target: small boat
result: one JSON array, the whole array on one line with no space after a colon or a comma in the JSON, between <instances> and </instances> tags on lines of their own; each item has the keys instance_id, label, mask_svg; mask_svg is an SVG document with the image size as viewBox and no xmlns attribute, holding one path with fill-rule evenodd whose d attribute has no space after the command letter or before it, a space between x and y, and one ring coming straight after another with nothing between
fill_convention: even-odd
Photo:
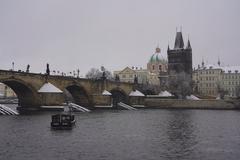
<instances>
[{"instance_id":1,"label":"small boat","mask_svg":"<svg viewBox=\"0 0 240 160\"><path fill-rule=\"evenodd\" d=\"M52 115L52 119L51 126L52 129L57 129L61 130L68 129L72 129L72 128L75 124L76 120L75 122L75 119L74 115L70 114L55 114L57 115Z\"/></svg>"}]
</instances>

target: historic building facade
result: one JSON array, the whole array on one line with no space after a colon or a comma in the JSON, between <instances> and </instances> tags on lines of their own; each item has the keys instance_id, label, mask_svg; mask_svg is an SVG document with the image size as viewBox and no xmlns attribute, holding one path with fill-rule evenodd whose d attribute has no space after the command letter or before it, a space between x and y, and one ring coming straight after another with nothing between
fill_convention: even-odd
<instances>
[{"instance_id":1,"label":"historic building facade","mask_svg":"<svg viewBox=\"0 0 240 160\"><path fill-rule=\"evenodd\" d=\"M148 71L148 70L140 68L140 69L132 67L133 68L127 67L120 71L114 71L113 73L115 78L117 74L118 75L121 82L127 82L134 83L135 76L137 79L138 83L143 84L159 85L159 80L157 75Z\"/></svg>"},{"instance_id":2,"label":"historic building facade","mask_svg":"<svg viewBox=\"0 0 240 160\"><path fill-rule=\"evenodd\" d=\"M155 53L151 56L149 61L147 65L147 70L151 72L152 73L158 74L162 72L167 72L168 68L166 67L168 67L168 63L166 59L165 59L161 53L161 49L158 47L157 46Z\"/></svg>"},{"instance_id":3,"label":"historic building facade","mask_svg":"<svg viewBox=\"0 0 240 160\"><path fill-rule=\"evenodd\" d=\"M168 45L168 50L168 52L167 50L168 58L168 67L169 75L171 76L175 76L179 73L184 72L190 76L192 75L192 50L191 45L189 39L186 47L184 47L184 43L182 35L182 32L177 32L176 35L174 48L172 49L171 50Z\"/></svg>"},{"instance_id":4,"label":"historic building facade","mask_svg":"<svg viewBox=\"0 0 240 160\"><path fill-rule=\"evenodd\" d=\"M237 97L239 96L240 88L240 66L221 66L219 61L217 65L205 65L203 61L201 68L199 65L198 68L194 70L193 75L193 80L195 84L195 92L200 95L205 96L209 96L218 97L221 92L225 92L226 96L233 97Z\"/></svg>"},{"instance_id":5,"label":"historic building facade","mask_svg":"<svg viewBox=\"0 0 240 160\"><path fill-rule=\"evenodd\" d=\"M138 83L143 84L158 85L159 87L160 83L159 79L162 80L162 84L164 84L167 80L167 76L168 64L166 58L162 55L161 50L159 47L157 47L155 53L151 55L151 56L147 64L147 69L144 69L135 67L129 68L131 67L127 67L120 71L114 71L114 76L118 75L121 82L134 82L135 77L137 77L138 81Z\"/></svg>"},{"instance_id":6,"label":"historic building facade","mask_svg":"<svg viewBox=\"0 0 240 160\"><path fill-rule=\"evenodd\" d=\"M192 85L191 84L192 78L192 50L191 45L189 39L185 48L183 39L182 35L182 32L177 32L176 35L174 47L173 49L168 48L167 55L168 53L168 61L169 87L170 91L177 95L182 95L182 94L179 88L183 87L182 84L178 83L178 81L186 83L183 85L188 86ZM187 92L191 92L190 90ZM185 94L190 94L188 93L187 93Z\"/></svg>"},{"instance_id":7,"label":"historic building facade","mask_svg":"<svg viewBox=\"0 0 240 160\"><path fill-rule=\"evenodd\" d=\"M220 66L212 65L202 65L202 66L193 71L193 80L195 84L194 91L197 94L204 96L213 96L217 97L218 95L218 90L221 80L222 68L221 70Z\"/></svg>"}]
</instances>

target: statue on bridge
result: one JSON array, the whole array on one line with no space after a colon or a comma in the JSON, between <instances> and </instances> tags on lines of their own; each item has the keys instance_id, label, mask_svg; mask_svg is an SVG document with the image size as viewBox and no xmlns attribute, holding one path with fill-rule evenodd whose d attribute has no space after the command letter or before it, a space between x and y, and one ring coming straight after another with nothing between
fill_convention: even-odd
<instances>
[{"instance_id":1,"label":"statue on bridge","mask_svg":"<svg viewBox=\"0 0 240 160\"><path fill-rule=\"evenodd\" d=\"M47 75L51 75L50 74L49 64L47 62L47 66L46 73Z\"/></svg>"},{"instance_id":2,"label":"statue on bridge","mask_svg":"<svg viewBox=\"0 0 240 160\"><path fill-rule=\"evenodd\" d=\"M27 67L26 72L29 73L30 65L28 63Z\"/></svg>"}]
</instances>

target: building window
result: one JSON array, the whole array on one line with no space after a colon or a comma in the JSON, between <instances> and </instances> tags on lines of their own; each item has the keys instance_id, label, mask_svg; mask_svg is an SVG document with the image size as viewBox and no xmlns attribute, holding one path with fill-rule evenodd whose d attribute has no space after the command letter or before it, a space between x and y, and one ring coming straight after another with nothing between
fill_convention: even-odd
<instances>
[{"instance_id":1,"label":"building window","mask_svg":"<svg viewBox=\"0 0 240 160\"><path fill-rule=\"evenodd\" d=\"M159 71L162 71L162 67L163 66L159 65Z\"/></svg>"},{"instance_id":2,"label":"building window","mask_svg":"<svg viewBox=\"0 0 240 160\"><path fill-rule=\"evenodd\" d=\"M153 70L155 70L155 66L153 64L152 69Z\"/></svg>"},{"instance_id":3,"label":"building window","mask_svg":"<svg viewBox=\"0 0 240 160\"><path fill-rule=\"evenodd\" d=\"M126 78L126 75L124 74L123 73L122 78Z\"/></svg>"}]
</instances>

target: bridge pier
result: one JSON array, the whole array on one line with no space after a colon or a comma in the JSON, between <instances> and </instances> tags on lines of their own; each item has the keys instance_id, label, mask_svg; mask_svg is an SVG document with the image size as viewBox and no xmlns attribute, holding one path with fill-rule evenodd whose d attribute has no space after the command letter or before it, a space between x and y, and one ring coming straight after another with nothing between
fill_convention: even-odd
<instances>
[{"instance_id":1,"label":"bridge pier","mask_svg":"<svg viewBox=\"0 0 240 160\"><path fill-rule=\"evenodd\" d=\"M65 98L63 94L61 93L41 93L41 105L44 106L62 106L65 101Z\"/></svg>"}]
</instances>

